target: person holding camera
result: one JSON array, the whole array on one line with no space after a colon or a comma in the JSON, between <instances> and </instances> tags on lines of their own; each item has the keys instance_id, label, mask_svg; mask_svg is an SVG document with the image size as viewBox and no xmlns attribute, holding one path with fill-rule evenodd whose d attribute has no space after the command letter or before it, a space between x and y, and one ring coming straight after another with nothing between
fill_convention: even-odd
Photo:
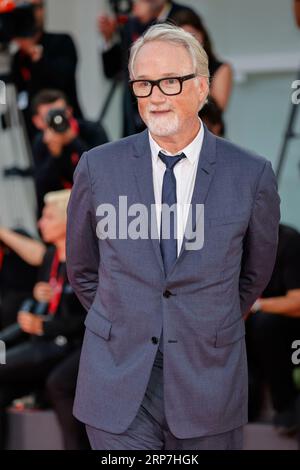
<instances>
[{"instance_id":1,"label":"person holding camera","mask_svg":"<svg viewBox=\"0 0 300 470\"><path fill-rule=\"evenodd\" d=\"M76 83L77 51L72 38L67 34L45 32L44 27L45 6L43 0L29 0L25 2L33 5L35 24L35 32L28 37L14 37L13 41L17 44L19 48L18 52L14 55L12 63L12 79L16 86L19 93L19 103L23 110L30 140L32 141L36 131L31 123L30 108L30 104L33 97L41 90L45 88L55 88L64 92L67 96L76 117L82 117L82 113L77 94Z\"/></svg>"},{"instance_id":2,"label":"person holding camera","mask_svg":"<svg viewBox=\"0 0 300 470\"><path fill-rule=\"evenodd\" d=\"M115 18L107 15L101 15L99 18L99 30L104 41L104 45L102 53L102 58L104 73L107 78L117 80L121 78L123 82L123 136L127 136L146 129L139 115L135 98L134 98L128 85L129 78L127 69L128 59L128 52L132 44L152 25L158 22L164 22L168 20L172 20L175 14L182 11L192 11L189 7L184 6L168 0L137 0L132 3L132 11L123 27L120 23L124 18L117 14ZM116 1L110 3L115 4L115 9L118 14L120 2Z\"/></svg>"},{"instance_id":3,"label":"person holding camera","mask_svg":"<svg viewBox=\"0 0 300 470\"><path fill-rule=\"evenodd\" d=\"M43 200L44 196L47 192L71 188L73 183L73 174L82 153L87 150L98 145L105 144L108 140L107 135L103 128L97 123L92 122L75 118L71 107L68 103L66 96L60 90L43 90L34 97L32 104L32 122L39 131L33 143L33 153L35 168L35 177L39 210L39 214L43 206Z\"/></svg>"},{"instance_id":4,"label":"person holding camera","mask_svg":"<svg viewBox=\"0 0 300 470\"><path fill-rule=\"evenodd\" d=\"M18 344L10 347L7 330L1 332L0 338L6 341L7 351L5 367L0 367L0 445L4 448L6 435L5 424L6 419L5 409L14 399L32 392L37 388L43 387L51 371L81 345L85 312L74 293L68 281L65 262L66 210L70 194L70 190L64 190L60 192L48 193L45 198L45 205L39 227L45 243L49 245L39 271L39 280L33 291L33 299L28 300L26 308L24 303L18 314L18 325L14 325L17 336L20 332L28 334Z\"/></svg>"}]
</instances>

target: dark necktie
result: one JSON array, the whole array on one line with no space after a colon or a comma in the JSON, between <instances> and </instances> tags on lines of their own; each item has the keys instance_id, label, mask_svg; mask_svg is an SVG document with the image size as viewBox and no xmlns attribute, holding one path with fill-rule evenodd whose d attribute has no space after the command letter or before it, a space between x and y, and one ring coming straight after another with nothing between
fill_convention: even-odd
<instances>
[{"instance_id":1,"label":"dark necktie","mask_svg":"<svg viewBox=\"0 0 300 470\"><path fill-rule=\"evenodd\" d=\"M174 226L175 215L176 211L166 214L162 209L161 218L160 244L166 277L177 258L177 239L175 235L177 227ZM186 154L182 153L174 156L168 156L159 151L158 157L162 160L166 167L163 180L162 193L162 204L166 204L170 207L177 203L176 190L176 179L173 170L175 166L181 159L186 158ZM164 219L166 228L170 224L169 232L171 237L163 238L162 230L164 225Z\"/></svg>"}]
</instances>

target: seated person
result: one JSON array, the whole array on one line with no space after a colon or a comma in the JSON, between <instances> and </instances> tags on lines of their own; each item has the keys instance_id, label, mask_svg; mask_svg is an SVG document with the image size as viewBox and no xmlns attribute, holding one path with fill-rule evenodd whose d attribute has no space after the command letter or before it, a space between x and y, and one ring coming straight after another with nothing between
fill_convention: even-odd
<instances>
[{"instance_id":1,"label":"seated person","mask_svg":"<svg viewBox=\"0 0 300 470\"><path fill-rule=\"evenodd\" d=\"M32 120L39 133L36 137L33 144L33 153L35 168L35 177L39 209L40 213L43 206L43 201L44 195L48 192L69 188L71 188L73 183L73 174L77 164L83 152L93 147L106 143L108 139L104 130L99 124L84 120L74 118L72 109L68 104L66 96L61 92L57 90L43 90L33 99L32 106Z\"/></svg>"},{"instance_id":2,"label":"seated person","mask_svg":"<svg viewBox=\"0 0 300 470\"><path fill-rule=\"evenodd\" d=\"M90 449L90 447L85 428L73 415L73 406L77 380L79 365L81 350L81 345L76 349L57 365L51 372L47 379L46 386L46 391L47 397L50 401L56 413L61 429L65 450L85 450Z\"/></svg>"},{"instance_id":3,"label":"seated person","mask_svg":"<svg viewBox=\"0 0 300 470\"><path fill-rule=\"evenodd\" d=\"M254 420L260 415L262 384L266 383L269 388L273 406L276 412L274 419L274 424L279 432L288 433L296 430L297 424L295 409L295 401L299 393L293 380L293 372L294 366L291 359L293 341L300 338L300 233L291 227L281 224L279 228L279 241L276 262L271 279L261 298L252 306L252 312L246 321L247 335L247 348L249 367L250 388L249 401L249 419Z\"/></svg>"},{"instance_id":4,"label":"seated person","mask_svg":"<svg viewBox=\"0 0 300 470\"><path fill-rule=\"evenodd\" d=\"M66 210L70 193L69 189L64 191L48 194L45 198L45 205L39 225L44 242L50 245L46 252L40 269L39 280L34 289L34 298L35 304L30 311L20 311L18 317L18 323L20 330L26 334L24 340L16 346L7 347L5 367L0 367L0 443L3 449L5 445L6 427L6 415L5 410L12 400L19 397L32 392L38 387L44 386L46 380L51 370L67 356L80 346L83 334L83 323L85 316L85 311L77 299L68 282L66 271L65 239L66 235ZM4 337L7 330L3 330L0 335L0 339Z\"/></svg>"},{"instance_id":5,"label":"seated person","mask_svg":"<svg viewBox=\"0 0 300 470\"><path fill-rule=\"evenodd\" d=\"M30 237L27 233L20 229L12 230L0 226L0 330L16 322L18 310L21 303L30 296L37 277L37 267L41 264L45 251L45 247L43 243Z\"/></svg>"}]
</instances>

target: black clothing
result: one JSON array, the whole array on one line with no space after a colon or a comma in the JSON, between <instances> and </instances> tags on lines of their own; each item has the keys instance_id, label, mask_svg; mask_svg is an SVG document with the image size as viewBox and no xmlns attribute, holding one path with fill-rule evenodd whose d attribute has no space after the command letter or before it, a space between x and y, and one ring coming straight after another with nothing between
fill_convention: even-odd
<instances>
[{"instance_id":1,"label":"black clothing","mask_svg":"<svg viewBox=\"0 0 300 470\"><path fill-rule=\"evenodd\" d=\"M67 279L65 263L57 263L57 269L54 277L61 282L62 291L57 301L56 307L50 315L51 301L45 310L49 321L44 321L44 332L43 336L29 335L22 343L8 349L6 356L6 365L0 368L0 442L3 448L5 444L5 408L13 399L29 393L42 386L53 367L60 363L64 358L74 350L80 348L83 336L85 312L72 290ZM54 275L53 270L56 251L53 247L49 247L45 255L43 263L39 272L39 281L49 282Z\"/></svg>"},{"instance_id":2,"label":"black clothing","mask_svg":"<svg viewBox=\"0 0 300 470\"><path fill-rule=\"evenodd\" d=\"M250 380L250 386L249 409L250 419L256 419L260 411L261 387L262 382L266 382L269 387L274 408L278 413L290 407L298 394L292 379L292 371L294 367L291 360L292 351L291 346L293 341L300 338L300 318L294 318L278 314L273 314L261 312L257 312L250 315L246 323L247 333L247 346ZM274 270L270 281L262 295L263 298L285 296L289 290L300 289L300 233L292 228L281 224L279 230L279 243Z\"/></svg>"},{"instance_id":3,"label":"black clothing","mask_svg":"<svg viewBox=\"0 0 300 470\"><path fill-rule=\"evenodd\" d=\"M76 87L76 77L77 55L76 49L72 38L67 34L50 33L44 32L38 42L39 45L43 46L43 56L38 62L32 62L30 57L20 50L15 54L12 64L12 80L16 85L18 92L24 91L28 93L29 107L24 111L25 121L28 129L30 140L32 140L36 132L31 122L31 112L30 105L33 97L39 92L44 89L57 89L65 93L68 99L69 103L73 108L75 117L82 117L82 112L79 104Z\"/></svg>"},{"instance_id":4,"label":"black clothing","mask_svg":"<svg viewBox=\"0 0 300 470\"><path fill-rule=\"evenodd\" d=\"M39 268L31 266L23 260L13 251L7 247L0 245L0 256L1 260L0 265L0 330L16 322L17 313L22 302L27 298L32 296L32 290L36 282L38 269ZM15 232L30 237L27 233L22 230L15 229Z\"/></svg>"},{"instance_id":5,"label":"black clothing","mask_svg":"<svg viewBox=\"0 0 300 470\"><path fill-rule=\"evenodd\" d=\"M84 120L77 120L79 130L78 135L69 145L65 146L60 156L56 157L52 156L47 146L43 141L43 133L39 133L35 138L33 145L34 171L39 211L40 216L44 203L44 196L49 192L69 188L71 188L73 183L73 175L78 162L83 153L93 147L104 144L108 141L107 135L103 128L97 123Z\"/></svg>"},{"instance_id":6,"label":"black clothing","mask_svg":"<svg viewBox=\"0 0 300 470\"><path fill-rule=\"evenodd\" d=\"M82 348L78 348L65 359L56 366L51 372L47 379L46 388L46 393L52 404L61 427L64 443L65 450L82 450L90 448L84 425L75 418L72 413L77 379L81 349Z\"/></svg>"},{"instance_id":7,"label":"black clothing","mask_svg":"<svg viewBox=\"0 0 300 470\"><path fill-rule=\"evenodd\" d=\"M224 62L222 62L215 58L209 58L209 65L210 79L212 79L218 70L223 64L224 66Z\"/></svg>"}]
</instances>

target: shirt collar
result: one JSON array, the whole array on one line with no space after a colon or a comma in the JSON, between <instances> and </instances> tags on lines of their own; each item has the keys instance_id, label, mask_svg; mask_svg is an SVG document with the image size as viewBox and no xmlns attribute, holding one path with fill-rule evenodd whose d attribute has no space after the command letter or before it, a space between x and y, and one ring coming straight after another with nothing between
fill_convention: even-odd
<instances>
[{"instance_id":1,"label":"shirt collar","mask_svg":"<svg viewBox=\"0 0 300 470\"><path fill-rule=\"evenodd\" d=\"M199 156L202 146L204 135L204 127L201 119L199 119L200 123L200 128L198 133L191 143L177 153L177 155L183 152L186 156L188 161L192 164L196 162ZM159 152L161 151L167 155L172 155L161 147L153 138L149 130L148 132L149 140L151 151L152 157L156 163L161 160L158 156Z\"/></svg>"}]
</instances>

